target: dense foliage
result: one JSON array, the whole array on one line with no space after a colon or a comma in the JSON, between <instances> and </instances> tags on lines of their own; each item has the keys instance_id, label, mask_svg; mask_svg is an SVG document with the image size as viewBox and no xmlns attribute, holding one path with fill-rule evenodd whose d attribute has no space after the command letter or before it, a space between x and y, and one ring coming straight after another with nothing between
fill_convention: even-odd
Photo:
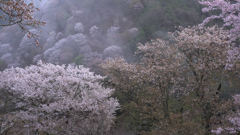
<instances>
[{"instance_id":1,"label":"dense foliage","mask_svg":"<svg viewBox=\"0 0 240 135\"><path fill-rule=\"evenodd\" d=\"M230 33L232 41L237 41L235 40L239 38L240 26L239 21L240 19L239 14L240 8L240 4L239 0L228 1L222 0L204 1L200 1L201 4L207 6L201 11L205 12L209 12L212 10L221 10L221 13L218 15L213 15L209 17L208 17L203 21L203 25L207 23L211 20L220 18L223 19L224 23L225 23L224 26L230 26L231 28Z\"/></svg>"},{"instance_id":2,"label":"dense foliage","mask_svg":"<svg viewBox=\"0 0 240 135\"><path fill-rule=\"evenodd\" d=\"M226 90L231 87L225 84L230 81L233 76L238 76L239 72L239 67L235 65L239 62L239 57L235 58L235 63L231 62L234 66L229 69L227 68L229 63L228 58L228 53L232 48L229 41L230 38L229 31L214 26L209 28L201 27L179 28L180 30L172 33L173 39L171 42L157 39L143 45L139 43L138 48L138 53L142 54L141 62L129 64L120 58L109 61L102 65L105 74L111 78L110 85L116 88L115 96L119 97L122 107L120 115L119 123L129 128L143 133L146 132L149 134L211 134L211 130L215 128L226 120L224 117L233 105L230 101L223 101L219 98L222 92L222 85L225 85ZM128 122L130 125L123 124ZM127 109L132 108L131 111Z\"/></svg>"},{"instance_id":3,"label":"dense foliage","mask_svg":"<svg viewBox=\"0 0 240 135\"><path fill-rule=\"evenodd\" d=\"M56 134L106 134L113 122L115 111L118 109L119 105L116 99L109 97L113 91L113 89L103 88L99 82L103 77L95 75L82 66L74 67L70 65L68 66L62 65L62 66L50 64L45 64L39 61L38 65L34 65L24 68L26 69L18 68L13 68L0 72L0 121L0 134L37 134L41 133Z\"/></svg>"},{"instance_id":4,"label":"dense foliage","mask_svg":"<svg viewBox=\"0 0 240 135\"><path fill-rule=\"evenodd\" d=\"M168 1L162 0L122 0L118 1L104 0L90 0L86 1L82 0L71 0L67 1L61 0L45 0L41 2L34 1L35 5L31 8L39 8L40 12L30 12L35 15L32 19L44 21L47 23L42 29L42 33L28 27L28 31L41 37L39 40L40 44L39 45L42 50L36 47L35 39L27 39L29 34L24 35L20 29L14 25L14 26L2 28L0 32L0 45L9 44L12 49L8 51L9 55L0 54L1 59L5 61L8 65L8 67L15 66L13 67L19 66L24 67L33 63L35 64L39 59L47 62L64 64L67 63L76 63L74 59L81 55L83 56L81 64L87 66L98 59L99 60L104 60L108 57L113 58L116 56L120 56L128 61L135 61L139 59L133 55L136 50L136 44L140 42L143 43L150 41L150 38L159 38L168 39L171 37L166 33L169 31L174 31L175 26L182 26L195 25L202 22L206 15L201 12L201 6L197 0L190 1L186 0L172 0ZM111 46L118 46L121 50L122 53L105 57L104 50ZM30 6L29 1L23 4ZM24 20L24 22L29 20Z\"/></svg>"},{"instance_id":5,"label":"dense foliage","mask_svg":"<svg viewBox=\"0 0 240 135\"><path fill-rule=\"evenodd\" d=\"M0 134L115 134L161 134L195 134L199 135L222 134L240 134L239 113L239 77L240 71L239 26L239 0L105 0L51 0L35 1L34 5L29 0L0 0L0 9L3 13L0 18L0 71ZM41 36L39 47L36 47L35 39L30 36ZM45 24L42 20L48 22L41 33L38 27ZM218 26L214 23L223 24L224 28ZM95 74L106 75L106 78ZM93 73L83 67L88 67ZM39 8L40 12L33 12ZM66 66L61 64L71 64Z\"/></svg>"}]
</instances>

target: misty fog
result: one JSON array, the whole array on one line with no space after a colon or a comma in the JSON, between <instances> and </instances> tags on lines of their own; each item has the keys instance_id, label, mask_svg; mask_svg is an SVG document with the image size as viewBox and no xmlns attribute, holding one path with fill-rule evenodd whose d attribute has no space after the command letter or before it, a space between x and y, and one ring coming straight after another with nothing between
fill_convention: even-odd
<instances>
[{"instance_id":1,"label":"misty fog","mask_svg":"<svg viewBox=\"0 0 240 135\"><path fill-rule=\"evenodd\" d=\"M240 0L23 0L0 0L0 135L5 134L20 135L25 134L58 135L138 135L142 134L159 135L186 135L196 134L203 135L240 133L240 92L239 88L240 72L240 27L239 23L240 17Z\"/></svg>"},{"instance_id":2,"label":"misty fog","mask_svg":"<svg viewBox=\"0 0 240 135\"><path fill-rule=\"evenodd\" d=\"M190 17L192 13L196 12L201 9L194 9L194 7L199 6L197 1L191 2L193 6L189 8L194 12L190 12L186 9L176 8L178 12L174 11L170 11L171 15L169 16L168 9L165 10L164 8L173 8L168 5L164 7L164 3L160 4L155 1L127 0L120 0L116 1L106 0L46 0L39 1L35 0L34 3L40 10L39 12L35 12L34 17L41 21L45 21L47 24L38 30L30 29L30 31L39 35L40 46L36 46L35 39L27 37L26 33L22 32L20 28L16 25L7 27L2 27L0 31L0 48L1 70L12 67L24 67L28 65L35 64L40 60L55 64L66 64L83 65L89 68L93 71L100 73L98 65L110 58L120 57L129 62L137 61L138 58L134 56L134 51L136 51L136 44L140 42L144 43L150 40L150 38L159 38L170 39L166 32L174 30L175 25L190 25L201 21L201 19L194 17ZM179 12L184 17L189 17L183 20L182 17L176 16ZM177 17L181 21L175 21L170 18ZM26 2L31 2L30 0L26 0ZM189 19L194 19L190 21ZM41 30L41 35L39 32Z\"/></svg>"}]
</instances>

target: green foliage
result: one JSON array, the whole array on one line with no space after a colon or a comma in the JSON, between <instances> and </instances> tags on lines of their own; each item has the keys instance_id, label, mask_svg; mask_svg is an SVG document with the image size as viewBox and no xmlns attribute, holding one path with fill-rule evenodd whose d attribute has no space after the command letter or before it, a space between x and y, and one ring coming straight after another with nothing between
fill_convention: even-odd
<instances>
[{"instance_id":1,"label":"green foliage","mask_svg":"<svg viewBox=\"0 0 240 135\"><path fill-rule=\"evenodd\" d=\"M58 23L57 22L58 28L63 29L64 29L64 28L66 25L66 23L69 17L71 17L71 15L63 11L61 12L57 12L57 15L56 13L55 18Z\"/></svg>"},{"instance_id":2,"label":"green foliage","mask_svg":"<svg viewBox=\"0 0 240 135\"><path fill-rule=\"evenodd\" d=\"M202 7L198 2L198 0L142 0L134 0L130 2L129 1L128 5L123 8L124 16L131 20L134 25L139 29L140 35L139 35L134 39L139 42L144 43L150 41L150 39L155 38L164 38L161 36L158 35L160 34L154 34L160 31L169 32L170 30L170 32L174 31L176 26L186 26L184 27L195 25L201 23L207 15L202 13L201 9ZM133 54L136 49L136 42L126 42L124 51L129 52L128 54ZM139 10L135 10L133 5L137 3L137 2L141 2L144 7L143 9Z\"/></svg>"},{"instance_id":3,"label":"green foliage","mask_svg":"<svg viewBox=\"0 0 240 135\"><path fill-rule=\"evenodd\" d=\"M83 60L84 56L82 55L78 55L78 56L74 58L72 62L76 64L77 65L82 65L83 64Z\"/></svg>"},{"instance_id":4,"label":"green foliage","mask_svg":"<svg viewBox=\"0 0 240 135\"><path fill-rule=\"evenodd\" d=\"M0 71L3 71L6 67L7 69L7 63L5 62L1 59L0 60Z\"/></svg>"},{"instance_id":5,"label":"green foliage","mask_svg":"<svg viewBox=\"0 0 240 135\"><path fill-rule=\"evenodd\" d=\"M111 78L109 82L112 87L116 89L114 96L118 98L121 105L121 110L117 113L118 115L116 122L117 126L127 128L131 130L135 130L143 134L203 134L210 135L212 130L226 120L225 117L234 108L231 100L222 99L223 91L228 91L230 87L229 82L237 80L238 76L239 66L230 70L225 69L228 53L231 48L228 41L229 37L229 31L221 29L216 26L205 28L196 26L185 28L179 27L179 30L171 34L174 40L170 42L159 39L153 40L149 43L144 44L139 44L137 54L141 54L141 59L139 63L128 63L120 58L108 61L102 65L103 72ZM228 99L232 95L228 94Z\"/></svg>"}]
</instances>

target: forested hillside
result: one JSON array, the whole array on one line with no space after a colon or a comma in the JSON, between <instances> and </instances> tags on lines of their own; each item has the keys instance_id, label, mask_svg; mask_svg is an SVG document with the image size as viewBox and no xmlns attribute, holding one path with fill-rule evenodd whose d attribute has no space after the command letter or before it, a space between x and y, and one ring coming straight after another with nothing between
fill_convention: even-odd
<instances>
[{"instance_id":1,"label":"forested hillside","mask_svg":"<svg viewBox=\"0 0 240 135\"><path fill-rule=\"evenodd\" d=\"M240 130L239 117L239 94L240 54L239 43L240 33L239 16L240 2L236 0L206 0L202 1L194 0L46 0L36 1L22 0L0 1L0 131L0 135L17 134L70 135L74 134L85 135L146 135L184 135L239 134Z\"/></svg>"},{"instance_id":2,"label":"forested hillside","mask_svg":"<svg viewBox=\"0 0 240 135\"><path fill-rule=\"evenodd\" d=\"M35 13L36 18L47 22L46 26L42 27L42 34L38 33L40 37L40 49L35 44L34 40L28 38L21 30L18 26L5 27L1 29L0 34L1 49L0 56L2 61L1 64L1 70L6 67L17 66L24 67L28 65L36 63L40 59L47 62L55 63L57 62L61 64L68 63L83 64L87 67L94 69L94 65L103 61L108 57L112 58L118 56L124 57L128 61L134 61L138 59L132 55L136 49L136 44L140 42L144 43L151 40L149 39L160 38L169 39L167 32L175 30L175 26L191 26L201 23L207 15L201 12L201 5L195 0L189 1L185 0L177 1L171 0L167 1L161 0L122 0L118 1L104 0L98 1L100 0L71 0L67 1L61 0L50 0L50 1L37 2L40 12Z\"/></svg>"}]
</instances>

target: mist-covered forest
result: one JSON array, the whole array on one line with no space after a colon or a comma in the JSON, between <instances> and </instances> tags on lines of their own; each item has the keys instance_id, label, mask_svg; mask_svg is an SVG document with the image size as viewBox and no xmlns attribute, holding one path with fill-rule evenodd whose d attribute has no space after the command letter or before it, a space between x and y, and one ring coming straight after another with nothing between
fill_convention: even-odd
<instances>
[{"instance_id":1,"label":"mist-covered forest","mask_svg":"<svg viewBox=\"0 0 240 135\"><path fill-rule=\"evenodd\" d=\"M136 50L136 44L140 42L145 43L151 39L158 38L169 39L167 32L175 30L175 26L190 26L198 24L202 22L205 16L201 11L202 6L195 0L191 1L181 0L183 1L144 1L132 0L128 1L124 0L116 1L104 0L100 1L90 0L86 1L82 0L72 0L68 1L54 0L49 1L36 2L41 12L34 13L35 17L47 22L46 26L42 27L42 32L39 39L41 49L35 45L34 39L29 39L21 30L18 26L6 27L1 27L1 51L0 55L2 61L6 61L0 69L4 69L4 66L9 67L24 67L31 64L35 64L40 59L47 62L63 64L70 63L74 63L78 65L84 65L94 70L94 66L95 66L108 58L120 57L124 58L128 61L135 61L138 59L133 55ZM36 32L33 28L31 31Z\"/></svg>"},{"instance_id":2,"label":"mist-covered forest","mask_svg":"<svg viewBox=\"0 0 240 135\"><path fill-rule=\"evenodd\" d=\"M195 0L45 0L37 1L25 0L26 5L20 0L0 0L0 120L0 135L26 135L30 134L49 135L145 135L183 135L240 134L240 116L239 112L240 98L239 92L240 56L239 42L240 28L240 2L236 0L205 0L201 1Z\"/></svg>"}]
</instances>

